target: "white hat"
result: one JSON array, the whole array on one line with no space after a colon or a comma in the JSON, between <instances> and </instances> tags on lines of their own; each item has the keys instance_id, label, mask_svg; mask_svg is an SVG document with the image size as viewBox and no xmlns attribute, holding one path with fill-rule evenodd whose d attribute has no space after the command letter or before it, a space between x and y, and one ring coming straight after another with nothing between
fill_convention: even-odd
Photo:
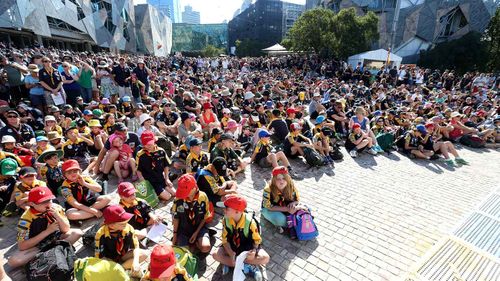
<instances>
[{"instance_id":1,"label":"white hat","mask_svg":"<svg viewBox=\"0 0 500 281\"><path fill-rule=\"evenodd\" d=\"M222 111L222 113L231 113L231 110L227 108L224 108Z\"/></svg>"},{"instance_id":2,"label":"white hat","mask_svg":"<svg viewBox=\"0 0 500 281\"><path fill-rule=\"evenodd\" d=\"M141 114L139 118L141 126L145 121L152 119L153 118L149 115L150 114L145 113Z\"/></svg>"},{"instance_id":3,"label":"white hat","mask_svg":"<svg viewBox=\"0 0 500 281\"><path fill-rule=\"evenodd\" d=\"M47 115L44 120L44 122L51 121L57 122L56 121L55 117L51 115Z\"/></svg>"},{"instance_id":4,"label":"white hat","mask_svg":"<svg viewBox=\"0 0 500 281\"><path fill-rule=\"evenodd\" d=\"M244 99L246 100L251 99L255 96L252 92L246 92L244 95Z\"/></svg>"},{"instance_id":5,"label":"white hat","mask_svg":"<svg viewBox=\"0 0 500 281\"><path fill-rule=\"evenodd\" d=\"M16 141L14 137L9 135L4 135L1 140L2 145L4 143L15 143Z\"/></svg>"},{"instance_id":6,"label":"white hat","mask_svg":"<svg viewBox=\"0 0 500 281\"><path fill-rule=\"evenodd\" d=\"M322 95L318 92L315 92L313 95L313 97L319 97Z\"/></svg>"},{"instance_id":7,"label":"white hat","mask_svg":"<svg viewBox=\"0 0 500 281\"><path fill-rule=\"evenodd\" d=\"M229 90L230 89L225 88L222 92L222 94L220 95L225 96L231 96L231 94Z\"/></svg>"}]
</instances>

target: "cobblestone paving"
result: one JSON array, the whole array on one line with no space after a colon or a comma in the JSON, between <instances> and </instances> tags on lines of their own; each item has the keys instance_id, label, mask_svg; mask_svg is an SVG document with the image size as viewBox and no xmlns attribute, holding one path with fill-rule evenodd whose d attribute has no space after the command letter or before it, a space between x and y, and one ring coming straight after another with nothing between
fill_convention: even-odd
<instances>
[{"instance_id":1,"label":"cobblestone paving","mask_svg":"<svg viewBox=\"0 0 500 281\"><path fill-rule=\"evenodd\" d=\"M449 169L441 162L411 160L398 153L374 157L364 154L356 159L351 159L344 150L345 160L337 163L334 168L310 168L298 161L291 163L305 179L297 182L302 201L311 207L321 235L316 240L304 242L293 241L277 233L270 224L261 218L264 247L272 257L266 271L268 280L398 280L404 278L413 265L442 237L450 232L482 199L499 186L500 152L492 150L471 150L463 147L460 152L472 165ZM262 193L266 181L270 179L270 172L253 166L238 178L241 193L248 199L250 208L259 212ZM15 219L3 219L6 225L0 229L0 248L8 257L15 247ZM221 267L209 256L200 268L200 280L231 280L229 276L221 277ZM6 267L10 274L17 277L13 280L26 280L21 270L13 270ZM80 257L93 253L77 244ZM167 215L171 206L170 202L158 211ZM220 246L220 239L215 239L215 247ZM215 225L220 235L221 223Z\"/></svg>"}]
</instances>

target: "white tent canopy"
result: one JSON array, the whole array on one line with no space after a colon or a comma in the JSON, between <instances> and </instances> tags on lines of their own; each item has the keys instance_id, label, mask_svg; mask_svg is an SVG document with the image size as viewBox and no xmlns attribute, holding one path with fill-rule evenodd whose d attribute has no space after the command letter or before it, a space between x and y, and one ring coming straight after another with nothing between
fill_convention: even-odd
<instances>
[{"instance_id":1,"label":"white tent canopy","mask_svg":"<svg viewBox=\"0 0 500 281\"><path fill-rule=\"evenodd\" d=\"M376 62L378 64L386 62L388 57L388 51L384 49L379 49L377 50L369 51L354 55L348 58L348 64L352 66L353 68L357 66L358 63L361 63L363 66L371 64L372 62ZM395 66L399 67L401 63L402 59L401 57L391 52L389 57L391 66Z\"/></svg>"},{"instance_id":2,"label":"white tent canopy","mask_svg":"<svg viewBox=\"0 0 500 281\"><path fill-rule=\"evenodd\" d=\"M282 52L287 51L285 47L284 47L278 43L270 47L263 49L262 50L262 51L267 52Z\"/></svg>"}]
</instances>

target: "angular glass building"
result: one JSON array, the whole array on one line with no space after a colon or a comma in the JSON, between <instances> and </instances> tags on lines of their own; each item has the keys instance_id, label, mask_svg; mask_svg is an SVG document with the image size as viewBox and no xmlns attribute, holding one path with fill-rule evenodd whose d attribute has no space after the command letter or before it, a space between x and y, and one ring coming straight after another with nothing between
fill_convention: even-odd
<instances>
[{"instance_id":1,"label":"angular glass building","mask_svg":"<svg viewBox=\"0 0 500 281\"><path fill-rule=\"evenodd\" d=\"M171 50L172 44L172 23L170 19L153 6L145 4L135 6L135 19L137 35L137 51L146 54L152 54L158 56L168 56Z\"/></svg>"},{"instance_id":2,"label":"angular glass building","mask_svg":"<svg viewBox=\"0 0 500 281\"><path fill-rule=\"evenodd\" d=\"M196 24L174 23L173 26L172 38L173 38L172 52L191 52L202 51L206 46L210 45L227 50L228 44L228 24Z\"/></svg>"}]
</instances>

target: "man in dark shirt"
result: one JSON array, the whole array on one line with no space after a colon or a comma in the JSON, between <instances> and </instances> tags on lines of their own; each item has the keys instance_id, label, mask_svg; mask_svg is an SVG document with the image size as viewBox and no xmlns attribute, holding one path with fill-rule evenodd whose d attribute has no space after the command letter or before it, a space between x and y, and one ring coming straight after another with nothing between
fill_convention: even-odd
<instances>
[{"instance_id":1,"label":"man in dark shirt","mask_svg":"<svg viewBox=\"0 0 500 281\"><path fill-rule=\"evenodd\" d=\"M129 80L130 80L131 73L130 69L127 64L126 66L125 60L122 56L119 60L119 65L113 68L112 72L113 78L115 82L118 86L119 97L122 98L125 96L131 96L131 92Z\"/></svg>"},{"instance_id":2,"label":"man in dark shirt","mask_svg":"<svg viewBox=\"0 0 500 281\"><path fill-rule=\"evenodd\" d=\"M275 145L282 144L289 132L287 123L281 117L281 113L278 109L274 109L272 112L272 118L270 124L268 125L268 129L274 133L271 137L271 138L273 145Z\"/></svg>"},{"instance_id":3,"label":"man in dark shirt","mask_svg":"<svg viewBox=\"0 0 500 281\"><path fill-rule=\"evenodd\" d=\"M7 122L6 126L0 129L0 140L4 135L9 135L15 138L17 143L24 144L28 143L35 144L35 135L33 129L28 125L20 122L20 117L18 112L14 110L9 110L7 113Z\"/></svg>"}]
</instances>

